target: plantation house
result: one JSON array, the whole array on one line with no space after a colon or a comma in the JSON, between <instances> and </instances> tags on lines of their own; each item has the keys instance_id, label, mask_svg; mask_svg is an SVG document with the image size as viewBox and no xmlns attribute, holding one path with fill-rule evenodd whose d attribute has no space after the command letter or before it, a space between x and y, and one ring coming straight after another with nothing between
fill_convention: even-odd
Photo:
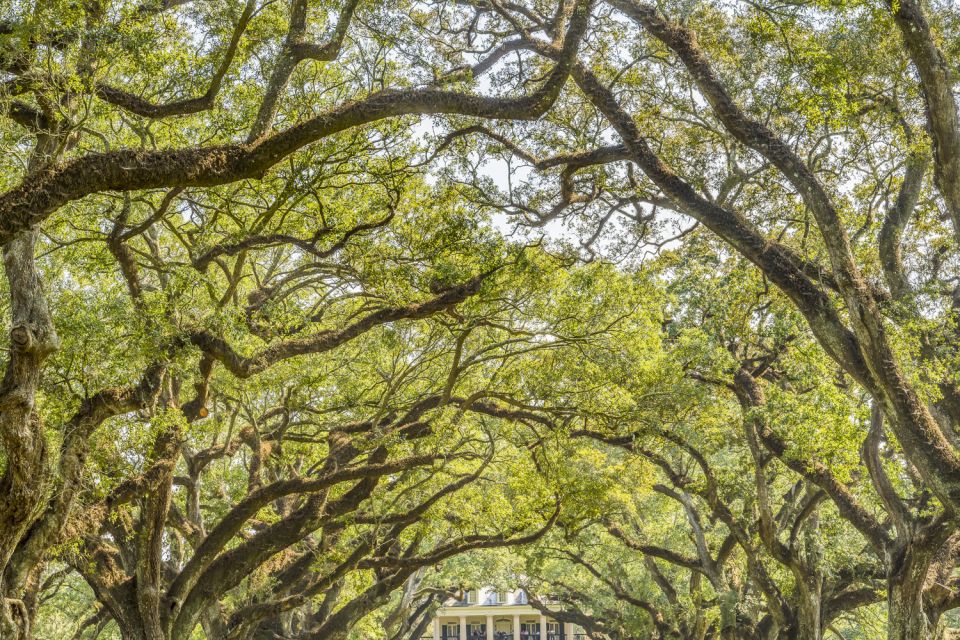
<instances>
[{"instance_id":1,"label":"plantation house","mask_svg":"<svg viewBox=\"0 0 960 640\"><path fill-rule=\"evenodd\" d=\"M439 608L431 626L422 640L526 640L584 640L585 636L582 629L574 625L557 621L531 606L524 591L499 591L493 588L484 588L466 592L463 600L450 599Z\"/></svg>"}]
</instances>

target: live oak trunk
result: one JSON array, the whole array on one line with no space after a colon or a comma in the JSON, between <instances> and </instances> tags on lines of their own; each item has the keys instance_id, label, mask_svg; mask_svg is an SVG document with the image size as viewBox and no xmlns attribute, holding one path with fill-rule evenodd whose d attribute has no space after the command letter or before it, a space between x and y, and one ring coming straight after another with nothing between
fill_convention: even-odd
<instances>
[{"instance_id":1,"label":"live oak trunk","mask_svg":"<svg viewBox=\"0 0 960 640\"><path fill-rule=\"evenodd\" d=\"M796 633L792 636L798 640L822 640L822 602L820 584L815 585L803 585L798 589L799 597L796 606Z\"/></svg>"},{"instance_id":2,"label":"live oak trunk","mask_svg":"<svg viewBox=\"0 0 960 640\"><path fill-rule=\"evenodd\" d=\"M38 231L32 230L21 234L3 247L4 268L10 291L11 323L8 364L0 387L0 435L6 455L6 467L0 481L0 592L3 598L0 614L0 637L15 639L29 637L31 624L28 608L23 601L23 591L29 572L19 567L11 567L11 561L18 544L40 514L49 489L48 458L42 423L35 406L42 361L57 347L58 342L34 260L34 252Z\"/></svg>"},{"instance_id":3,"label":"live oak trunk","mask_svg":"<svg viewBox=\"0 0 960 640\"><path fill-rule=\"evenodd\" d=\"M888 591L888 640L934 640L937 636L935 622L930 620L922 604L921 589L917 589L915 585L910 583L890 584Z\"/></svg>"},{"instance_id":4,"label":"live oak trunk","mask_svg":"<svg viewBox=\"0 0 960 640\"><path fill-rule=\"evenodd\" d=\"M937 636L937 626L936 613L927 609L924 603L924 592L930 568L930 552L922 552L908 547L891 556L887 587L888 623L888 640L935 640Z\"/></svg>"}]
</instances>

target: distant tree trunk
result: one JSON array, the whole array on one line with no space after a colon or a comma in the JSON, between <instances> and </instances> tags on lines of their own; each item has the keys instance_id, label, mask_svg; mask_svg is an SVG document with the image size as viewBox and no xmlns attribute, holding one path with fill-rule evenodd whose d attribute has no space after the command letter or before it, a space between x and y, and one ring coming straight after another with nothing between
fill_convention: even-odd
<instances>
[{"instance_id":1,"label":"distant tree trunk","mask_svg":"<svg viewBox=\"0 0 960 640\"><path fill-rule=\"evenodd\" d=\"M935 640L935 627L928 618L922 604L922 589L917 589L915 585L902 583L896 584L891 583L888 589L888 640Z\"/></svg>"},{"instance_id":2,"label":"distant tree trunk","mask_svg":"<svg viewBox=\"0 0 960 640\"><path fill-rule=\"evenodd\" d=\"M821 640L823 634L822 613L822 595L819 581L815 581L819 584L804 584L798 587L799 596L796 606L796 632L792 637L798 640Z\"/></svg>"},{"instance_id":3,"label":"distant tree trunk","mask_svg":"<svg viewBox=\"0 0 960 640\"><path fill-rule=\"evenodd\" d=\"M931 556L930 551L915 549L910 544L893 554L889 561L888 590L887 602L888 608L888 640L935 640L938 636L936 615L924 606L924 590L929 572Z\"/></svg>"}]
</instances>

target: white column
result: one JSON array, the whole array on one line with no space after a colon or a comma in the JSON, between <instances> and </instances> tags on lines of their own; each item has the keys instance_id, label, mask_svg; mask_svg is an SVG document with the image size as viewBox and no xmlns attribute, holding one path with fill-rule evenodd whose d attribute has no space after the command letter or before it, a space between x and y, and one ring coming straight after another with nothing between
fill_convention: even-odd
<instances>
[{"instance_id":1,"label":"white column","mask_svg":"<svg viewBox=\"0 0 960 640\"><path fill-rule=\"evenodd\" d=\"M513 640L520 640L521 632L520 621L520 617L518 613L513 616Z\"/></svg>"},{"instance_id":2,"label":"white column","mask_svg":"<svg viewBox=\"0 0 960 640\"><path fill-rule=\"evenodd\" d=\"M541 614L540 619L540 635L539 640L547 640L547 619L545 615Z\"/></svg>"},{"instance_id":3,"label":"white column","mask_svg":"<svg viewBox=\"0 0 960 640\"><path fill-rule=\"evenodd\" d=\"M441 636L441 623L439 615L434 618L433 629L433 640L440 640Z\"/></svg>"},{"instance_id":4,"label":"white column","mask_svg":"<svg viewBox=\"0 0 960 640\"><path fill-rule=\"evenodd\" d=\"M467 640L467 635L466 616L462 615L459 618L459 640Z\"/></svg>"},{"instance_id":5,"label":"white column","mask_svg":"<svg viewBox=\"0 0 960 640\"><path fill-rule=\"evenodd\" d=\"M486 640L494 640L494 620L493 616L488 615L486 618Z\"/></svg>"}]
</instances>

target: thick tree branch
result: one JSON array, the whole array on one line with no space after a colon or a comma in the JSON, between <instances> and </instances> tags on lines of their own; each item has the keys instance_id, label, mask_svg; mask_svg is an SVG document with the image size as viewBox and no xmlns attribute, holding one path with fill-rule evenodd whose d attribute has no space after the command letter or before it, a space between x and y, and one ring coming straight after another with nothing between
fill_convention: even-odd
<instances>
[{"instance_id":1,"label":"thick tree branch","mask_svg":"<svg viewBox=\"0 0 960 640\"><path fill-rule=\"evenodd\" d=\"M895 22L900 32L909 55L920 76L920 83L926 104L926 112L933 148L935 175L937 184L944 197L953 224L955 236L960 243L960 122L954 90L955 79L947 59L936 43L929 24L917 0L892 0L890 4Z\"/></svg>"},{"instance_id":2,"label":"thick tree branch","mask_svg":"<svg viewBox=\"0 0 960 640\"><path fill-rule=\"evenodd\" d=\"M492 119L534 119L545 113L557 98L566 80L588 21L590 10L590 0L581 0L576 3L559 60L539 89L525 96L513 98L493 98L432 89L385 90L335 108L323 114L252 143L152 151L126 150L87 155L41 171L0 197L0 244L6 244L17 232L34 226L67 203L102 191L125 191L163 187L216 186L247 178L258 178L287 156L311 143L349 129L395 116L422 114L454 114Z\"/></svg>"},{"instance_id":3,"label":"thick tree branch","mask_svg":"<svg viewBox=\"0 0 960 640\"><path fill-rule=\"evenodd\" d=\"M450 308L475 294L486 276L481 275L463 284L452 288L428 301L399 307L390 307L371 313L339 330L327 330L308 336L288 340L274 344L254 355L247 357L241 356L223 339L207 331L197 331L190 336L191 342L206 354L220 362L232 373L239 378L247 378L263 371L277 362L299 356L327 352L378 326L401 320L422 319Z\"/></svg>"}]
</instances>

